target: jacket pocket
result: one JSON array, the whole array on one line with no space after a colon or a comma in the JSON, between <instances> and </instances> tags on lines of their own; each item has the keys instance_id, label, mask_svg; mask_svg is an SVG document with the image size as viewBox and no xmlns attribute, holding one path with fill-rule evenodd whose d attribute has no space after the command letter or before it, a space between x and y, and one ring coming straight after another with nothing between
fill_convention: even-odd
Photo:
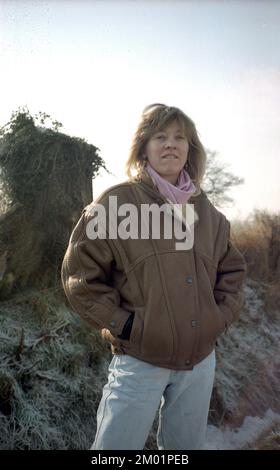
<instances>
[{"instance_id":1,"label":"jacket pocket","mask_svg":"<svg viewBox=\"0 0 280 470\"><path fill-rule=\"evenodd\" d=\"M215 339L226 330L226 322L224 314L217 303L213 291L211 291L208 298L209 314L211 315L213 323L213 329L214 339Z\"/></svg>"},{"instance_id":2,"label":"jacket pocket","mask_svg":"<svg viewBox=\"0 0 280 470\"><path fill-rule=\"evenodd\" d=\"M120 342L121 345L125 346L125 349L137 352L137 353L141 352L141 347L143 332L143 323L144 307L136 307L135 309L133 322L129 338L127 339L121 339Z\"/></svg>"},{"instance_id":3,"label":"jacket pocket","mask_svg":"<svg viewBox=\"0 0 280 470\"><path fill-rule=\"evenodd\" d=\"M207 345L208 349L211 345L215 345L217 339L224 331L226 327L226 324L223 312L219 307L214 296L214 288L216 276L216 271L213 265L205 260L205 259L199 256L197 259L198 277L200 281L198 284L198 293L201 317L201 330L200 339L203 345Z\"/></svg>"}]
</instances>

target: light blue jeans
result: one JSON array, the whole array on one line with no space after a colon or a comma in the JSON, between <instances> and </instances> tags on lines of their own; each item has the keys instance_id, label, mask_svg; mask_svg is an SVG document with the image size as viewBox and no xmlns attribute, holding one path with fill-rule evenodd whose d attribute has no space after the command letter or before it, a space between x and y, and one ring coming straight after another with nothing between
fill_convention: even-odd
<instances>
[{"instance_id":1,"label":"light blue jeans","mask_svg":"<svg viewBox=\"0 0 280 470\"><path fill-rule=\"evenodd\" d=\"M179 371L158 367L128 355L114 355L109 367L108 383L103 387L103 394L97 412L97 430L91 450L138 450L143 449L159 406L159 423L157 435L158 449L179 450L188 450L201 449L204 444L207 426L207 421L215 371L215 350L190 371Z\"/></svg>"}]
</instances>

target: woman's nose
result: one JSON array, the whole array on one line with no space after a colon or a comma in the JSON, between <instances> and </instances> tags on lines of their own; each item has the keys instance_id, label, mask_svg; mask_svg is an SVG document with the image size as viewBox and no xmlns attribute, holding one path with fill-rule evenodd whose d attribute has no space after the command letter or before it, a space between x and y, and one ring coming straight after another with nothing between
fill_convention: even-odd
<instances>
[{"instance_id":1,"label":"woman's nose","mask_svg":"<svg viewBox=\"0 0 280 470\"><path fill-rule=\"evenodd\" d=\"M167 148L172 148L170 147L174 148L176 145L176 143L174 139L170 137L171 138L167 138L166 143L165 143Z\"/></svg>"}]
</instances>

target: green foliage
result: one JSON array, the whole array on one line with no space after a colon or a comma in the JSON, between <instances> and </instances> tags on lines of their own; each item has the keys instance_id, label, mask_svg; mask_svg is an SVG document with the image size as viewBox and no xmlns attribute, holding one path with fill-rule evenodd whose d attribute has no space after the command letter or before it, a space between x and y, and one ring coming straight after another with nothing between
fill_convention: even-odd
<instances>
[{"instance_id":1,"label":"green foliage","mask_svg":"<svg viewBox=\"0 0 280 470\"><path fill-rule=\"evenodd\" d=\"M69 136L59 131L62 125L43 112L33 118L27 109L19 109L12 115L11 119L0 131L0 174L2 183L0 187L6 208L20 207L13 216L0 220L0 252L8 250L8 264L7 275L11 272L18 287L23 288L29 283L33 285L46 286L55 284L60 278L59 269L71 232L79 217L82 209L92 201L92 178L96 176L100 168L107 170L104 162L98 153L98 148L83 139ZM3 291L7 292L7 285Z\"/></svg>"},{"instance_id":2,"label":"green foliage","mask_svg":"<svg viewBox=\"0 0 280 470\"><path fill-rule=\"evenodd\" d=\"M91 200L91 185L92 177L96 176L100 167L105 168L105 164L99 155L96 147L87 143L82 139L69 136L57 131L61 124L56 121L51 121L52 128L45 127L50 118L46 113L40 113L35 119L30 115L29 111L20 109L12 115L11 121L0 130L0 166L5 187L9 199L14 202L20 202L27 211L34 213L35 205L39 212L39 218L41 210L49 212L53 215L53 211L60 212L63 208L63 214L67 213L71 215L73 210L79 210Z\"/></svg>"}]
</instances>

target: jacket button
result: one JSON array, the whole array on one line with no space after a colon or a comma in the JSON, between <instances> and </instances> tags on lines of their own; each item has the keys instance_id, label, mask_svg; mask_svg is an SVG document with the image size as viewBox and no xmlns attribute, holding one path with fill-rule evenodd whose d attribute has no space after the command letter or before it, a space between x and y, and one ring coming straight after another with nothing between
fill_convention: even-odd
<instances>
[{"instance_id":1,"label":"jacket button","mask_svg":"<svg viewBox=\"0 0 280 470\"><path fill-rule=\"evenodd\" d=\"M194 327L196 327L198 323L198 321L196 320L192 320L191 322L191 326Z\"/></svg>"},{"instance_id":2,"label":"jacket button","mask_svg":"<svg viewBox=\"0 0 280 470\"><path fill-rule=\"evenodd\" d=\"M186 281L188 284L192 284L193 281L192 276L188 276L186 279Z\"/></svg>"},{"instance_id":3,"label":"jacket button","mask_svg":"<svg viewBox=\"0 0 280 470\"><path fill-rule=\"evenodd\" d=\"M185 363L187 365L191 364L190 363L190 360L186 360Z\"/></svg>"},{"instance_id":4,"label":"jacket button","mask_svg":"<svg viewBox=\"0 0 280 470\"><path fill-rule=\"evenodd\" d=\"M112 327L115 327L116 326L116 322L117 321L114 320L110 321L109 325Z\"/></svg>"}]
</instances>

